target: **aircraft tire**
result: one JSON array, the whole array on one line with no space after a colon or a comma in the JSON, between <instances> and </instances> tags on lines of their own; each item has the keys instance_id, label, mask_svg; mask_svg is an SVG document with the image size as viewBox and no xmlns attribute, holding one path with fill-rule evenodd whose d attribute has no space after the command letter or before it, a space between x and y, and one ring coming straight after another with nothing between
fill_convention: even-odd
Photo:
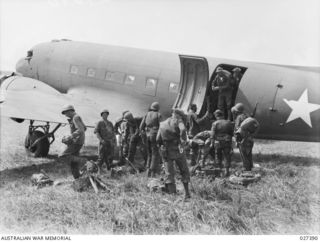
<instances>
[{"instance_id":1,"label":"aircraft tire","mask_svg":"<svg viewBox=\"0 0 320 242\"><path fill-rule=\"evenodd\" d=\"M48 155L50 144L48 138L45 138L43 139L34 146L36 147L30 148L30 146L34 141L43 136L44 136L44 133L40 131L37 130L32 133L27 135L25 139L25 147L30 154L34 157L44 157Z\"/></svg>"}]
</instances>

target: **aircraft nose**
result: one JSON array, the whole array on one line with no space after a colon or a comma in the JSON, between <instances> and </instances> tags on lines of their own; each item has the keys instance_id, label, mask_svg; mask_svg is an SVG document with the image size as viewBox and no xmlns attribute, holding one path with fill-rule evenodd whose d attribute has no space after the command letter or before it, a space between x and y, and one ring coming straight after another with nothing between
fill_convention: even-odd
<instances>
[{"instance_id":1,"label":"aircraft nose","mask_svg":"<svg viewBox=\"0 0 320 242\"><path fill-rule=\"evenodd\" d=\"M28 62L25 58L21 58L17 63L16 66L16 70L17 72L22 74L26 74L26 72L28 69Z\"/></svg>"}]
</instances>

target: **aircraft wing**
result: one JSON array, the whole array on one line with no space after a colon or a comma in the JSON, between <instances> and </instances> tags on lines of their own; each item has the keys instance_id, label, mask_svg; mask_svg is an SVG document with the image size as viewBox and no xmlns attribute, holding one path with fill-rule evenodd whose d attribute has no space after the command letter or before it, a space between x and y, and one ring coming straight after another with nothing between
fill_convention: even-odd
<instances>
[{"instance_id":1,"label":"aircraft wing","mask_svg":"<svg viewBox=\"0 0 320 242\"><path fill-rule=\"evenodd\" d=\"M90 102L95 108L99 110L99 115L101 110L108 109L110 114L108 118L112 121L114 121L121 117L124 111L128 110L136 117L145 115L150 105L150 101L147 100L141 97L139 98L135 95L130 95L130 93L120 93L114 90L110 90L86 87L80 87L82 86L69 89L68 94L74 98L77 98L78 102L82 103L86 103ZM81 100L78 99L81 98Z\"/></svg>"},{"instance_id":2,"label":"aircraft wing","mask_svg":"<svg viewBox=\"0 0 320 242\"><path fill-rule=\"evenodd\" d=\"M6 79L1 85L0 104L0 115L12 118L57 123L68 123L66 117L60 113L63 105L70 104L74 105L76 111L82 118L87 127L93 127L100 117L99 110L95 110L95 107L89 103L79 102L79 100L67 94L62 94L48 85L31 78L19 77L15 76Z\"/></svg>"},{"instance_id":3,"label":"aircraft wing","mask_svg":"<svg viewBox=\"0 0 320 242\"><path fill-rule=\"evenodd\" d=\"M0 104L0 115L12 118L57 123L67 123L66 117L61 114L62 107L67 104L72 104L75 108L76 112L81 116L86 126L90 127L94 127L97 122L101 119L100 114L101 110L108 109L110 113L109 120L114 121L122 116L122 111L129 110L136 116L142 116L147 111L148 105L142 100L125 94L121 94L115 91L88 87L76 87L69 89L67 94L61 93L47 84L31 78L13 76L6 79L1 85Z\"/></svg>"}]
</instances>

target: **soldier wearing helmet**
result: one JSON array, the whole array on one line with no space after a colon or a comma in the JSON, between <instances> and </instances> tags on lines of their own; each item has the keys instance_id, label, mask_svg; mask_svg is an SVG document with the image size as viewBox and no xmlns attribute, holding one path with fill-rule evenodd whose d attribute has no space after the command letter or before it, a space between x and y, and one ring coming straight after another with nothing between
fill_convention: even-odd
<instances>
[{"instance_id":1,"label":"soldier wearing helmet","mask_svg":"<svg viewBox=\"0 0 320 242\"><path fill-rule=\"evenodd\" d=\"M249 117L245 112L245 108L243 104L241 103L237 103L236 105L231 108L231 112L232 112L235 124L235 128L234 129L235 131L239 129L240 125L243 121L244 120L248 117Z\"/></svg>"},{"instance_id":2,"label":"soldier wearing helmet","mask_svg":"<svg viewBox=\"0 0 320 242\"><path fill-rule=\"evenodd\" d=\"M100 113L102 118L96 125L94 131L99 141L98 158L98 165L101 169L104 162L107 166L107 170L110 170L111 168L112 163L114 155L115 138L115 134L113 124L108 120L109 112L106 108L105 110L104 110Z\"/></svg>"},{"instance_id":3,"label":"soldier wearing helmet","mask_svg":"<svg viewBox=\"0 0 320 242\"><path fill-rule=\"evenodd\" d=\"M119 129L121 133L122 145L121 155L127 158L130 162L135 163L134 157L135 157L137 147L139 146L141 154L146 162L147 156L146 151L141 139L139 130L139 126L143 118L139 117L134 117L132 113L129 111L125 111L127 112L123 112L123 117L119 125ZM141 169L142 170L140 166L139 169Z\"/></svg>"},{"instance_id":4,"label":"soldier wearing helmet","mask_svg":"<svg viewBox=\"0 0 320 242\"><path fill-rule=\"evenodd\" d=\"M260 126L257 120L248 116L244 111L245 111L244 105L241 103L237 103L232 109L233 114L235 118L235 135L238 146L243 164L244 169L248 171L252 169L253 165L252 156L252 151L254 143L254 141L253 137L258 131L259 126Z\"/></svg>"},{"instance_id":5,"label":"soldier wearing helmet","mask_svg":"<svg viewBox=\"0 0 320 242\"><path fill-rule=\"evenodd\" d=\"M62 109L61 113L67 117L70 126L70 130L71 134L63 137L62 142L67 145L66 149L62 153L59 158L63 161L70 161L71 170L72 176L76 179L80 177L79 167L79 163L83 161L79 156L80 151L84 143L85 139L85 135L86 127L81 118L75 111L74 107L71 105L65 105Z\"/></svg>"},{"instance_id":6,"label":"soldier wearing helmet","mask_svg":"<svg viewBox=\"0 0 320 242\"><path fill-rule=\"evenodd\" d=\"M192 140L194 136L198 134L201 130L202 127L209 118L209 112L207 111L205 115L203 117L199 118L196 112L197 112L197 105L195 104L190 104L188 113L186 118L187 120L186 124L188 139ZM197 165L196 164L196 158L198 153L198 149L196 145L191 145L190 150L191 162L191 166Z\"/></svg>"},{"instance_id":7,"label":"soldier wearing helmet","mask_svg":"<svg viewBox=\"0 0 320 242\"><path fill-rule=\"evenodd\" d=\"M168 193L172 194L176 193L175 177L175 173L174 162L179 169L182 176L182 181L184 186L185 192L185 200L190 198L189 186L188 185L190 181L190 175L186 160L184 149L185 144L187 139L186 135L185 120L185 115L183 111L179 109L173 109L172 116L160 123L160 127L156 137L157 143L160 147L160 152L164 163L165 169L165 182Z\"/></svg>"},{"instance_id":8,"label":"soldier wearing helmet","mask_svg":"<svg viewBox=\"0 0 320 242\"><path fill-rule=\"evenodd\" d=\"M230 72L221 68L222 67L218 67L216 71L217 75L212 83L212 91L219 93L218 94L218 109L222 111L224 115L226 112L227 114L227 119L231 120L232 119L231 114L232 96L234 88L234 86L232 76Z\"/></svg>"},{"instance_id":9,"label":"soldier wearing helmet","mask_svg":"<svg viewBox=\"0 0 320 242\"><path fill-rule=\"evenodd\" d=\"M234 83L237 87L238 86L243 75L241 71L242 71L240 67L237 67L233 69L232 72L232 78L234 79Z\"/></svg>"},{"instance_id":10,"label":"soldier wearing helmet","mask_svg":"<svg viewBox=\"0 0 320 242\"><path fill-rule=\"evenodd\" d=\"M158 102L153 102L150 107L148 112L147 113L144 117L140 125L140 129L141 133L146 133L147 140L147 151L148 155L147 162L148 176L154 177L156 173L159 173L160 167L160 156L156 141L156 137L159 129L160 123L162 119L161 114L159 111L160 107Z\"/></svg>"},{"instance_id":11,"label":"soldier wearing helmet","mask_svg":"<svg viewBox=\"0 0 320 242\"><path fill-rule=\"evenodd\" d=\"M233 130L233 126L230 120L225 120L223 117L223 113L221 110L217 109L214 113L215 116L217 120L212 124L211 132L211 147L215 147L215 152L217 155L218 165L219 163L220 168L222 168L222 163L223 157L225 160L225 166L224 164L225 171L225 175L228 176L230 175L230 171L229 171L231 163L231 156L232 142Z\"/></svg>"}]
</instances>

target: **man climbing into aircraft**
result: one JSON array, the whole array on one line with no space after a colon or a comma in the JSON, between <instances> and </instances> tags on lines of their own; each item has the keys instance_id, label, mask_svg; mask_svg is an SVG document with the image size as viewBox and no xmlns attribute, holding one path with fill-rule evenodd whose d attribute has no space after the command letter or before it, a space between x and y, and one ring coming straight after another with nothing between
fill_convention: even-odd
<instances>
[{"instance_id":1,"label":"man climbing into aircraft","mask_svg":"<svg viewBox=\"0 0 320 242\"><path fill-rule=\"evenodd\" d=\"M231 156L232 142L233 130L233 126L230 120L225 120L223 117L223 113L221 110L217 109L214 113L215 116L217 120L212 124L211 143L211 147L215 147L215 152L217 156L218 163L221 169L222 169L222 163L223 157L225 160L225 165L224 163L225 172L225 176L229 176L230 174Z\"/></svg>"},{"instance_id":2,"label":"man climbing into aircraft","mask_svg":"<svg viewBox=\"0 0 320 242\"><path fill-rule=\"evenodd\" d=\"M108 120L109 113L110 112L106 109L101 112L101 116L102 118L96 125L94 132L96 135L99 141L99 146L98 151L99 155L97 163L101 170L103 164L106 163L107 167L107 170L110 170L111 168L114 155L115 137L114 128L112 123Z\"/></svg>"},{"instance_id":3,"label":"man climbing into aircraft","mask_svg":"<svg viewBox=\"0 0 320 242\"><path fill-rule=\"evenodd\" d=\"M71 105L65 105L62 109L62 114L66 116L68 120L70 127L71 135L63 137L62 142L68 146L59 157L63 161L70 161L71 170L72 176L76 179L80 177L79 164L83 159L79 157L79 153L84 143L85 139L85 135L86 127L81 118L75 111L74 107Z\"/></svg>"},{"instance_id":4,"label":"man climbing into aircraft","mask_svg":"<svg viewBox=\"0 0 320 242\"><path fill-rule=\"evenodd\" d=\"M156 173L159 173L160 169L160 156L156 141L156 137L158 132L161 120L161 114L159 111L160 107L158 102L153 102L151 105L149 110L143 119L140 125L140 132L142 133L146 132L147 142L147 153L148 151L147 166L148 176L154 177Z\"/></svg>"},{"instance_id":5,"label":"man climbing into aircraft","mask_svg":"<svg viewBox=\"0 0 320 242\"><path fill-rule=\"evenodd\" d=\"M165 169L165 182L167 190L169 194L176 194L175 173L174 162L179 169L182 177L182 181L185 191L185 198L186 200L190 198L189 186L188 185L190 181L190 175L186 160L184 149L187 139L186 135L185 120L185 115L183 111L179 109L173 109L172 116L160 123L160 127L157 136L157 143L160 148L160 152L164 163Z\"/></svg>"},{"instance_id":6,"label":"man climbing into aircraft","mask_svg":"<svg viewBox=\"0 0 320 242\"><path fill-rule=\"evenodd\" d=\"M189 107L189 111L187 115L187 119L186 124L188 139L192 140L194 136L198 134L201 130L201 128L204 124L209 118L209 112L207 111L205 115L202 117L200 119L196 113L197 111L197 105L195 104L190 104ZM194 145L190 146L191 166L197 165L196 164L196 160L198 153L198 146Z\"/></svg>"},{"instance_id":7,"label":"man climbing into aircraft","mask_svg":"<svg viewBox=\"0 0 320 242\"><path fill-rule=\"evenodd\" d=\"M245 106L241 103L237 103L231 110L235 119L235 135L243 165L244 169L250 172L253 166L252 155L252 151L254 143L253 137L258 131L260 126L258 121L255 119L248 116L245 112Z\"/></svg>"},{"instance_id":8,"label":"man climbing into aircraft","mask_svg":"<svg viewBox=\"0 0 320 242\"><path fill-rule=\"evenodd\" d=\"M232 82L233 82L233 79L230 72L220 67L218 67L216 71L217 75L212 83L212 89L214 92L218 92L218 109L221 110L225 118L225 114L227 113L227 119L230 120L232 119L231 111L232 101L232 95L234 86Z\"/></svg>"}]
</instances>

